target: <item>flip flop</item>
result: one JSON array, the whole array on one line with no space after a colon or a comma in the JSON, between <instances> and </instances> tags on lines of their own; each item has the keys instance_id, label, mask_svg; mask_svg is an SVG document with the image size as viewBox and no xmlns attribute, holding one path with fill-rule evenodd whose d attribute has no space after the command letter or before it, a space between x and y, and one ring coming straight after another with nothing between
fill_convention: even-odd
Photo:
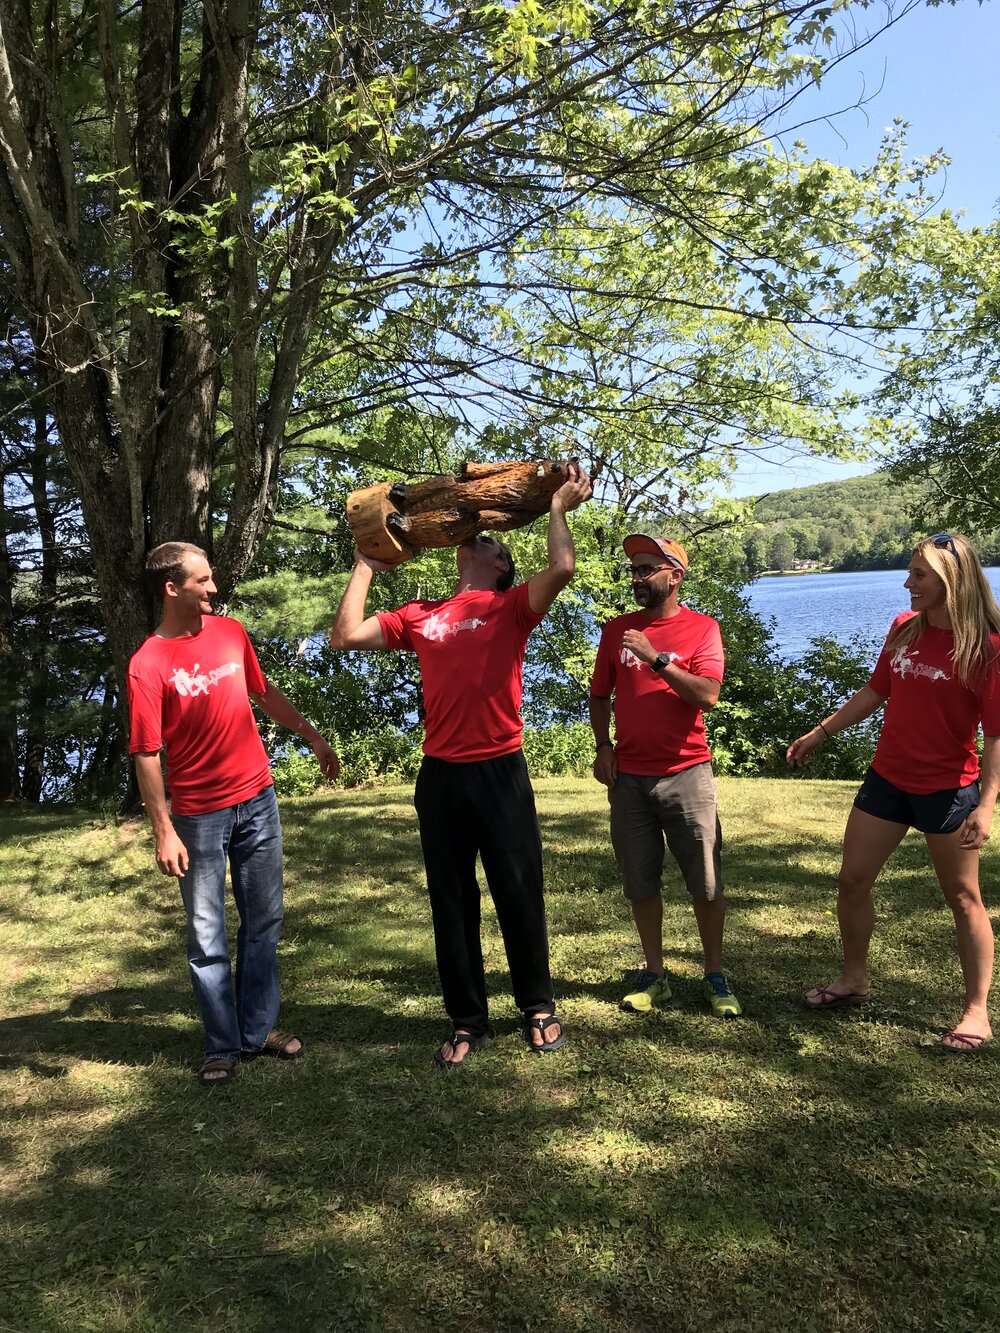
<instances>
[{"instance_id":1,"label":"flip flop","mask_svg":"<svg viewBox=\"0 0 1000 1333\"><path fill-rule=\"evenodd\" d=\"M435 1051L433 1057L436 1065L446 1071L461 1068L478 1050L483 1049L493 1041L494 1033L490 1027L485 1032L476 1036L465 1030L454 1029L439 1049ZM442 1054L444 1044L450 1044L453 1053L460 1044L467 1044L469 1049L461 1060L449 1059Z\"/></svg>"},{"instance_id":2,"label":"flip flop","mask_svg":"<svg viewBox=\"0 0 1000 1333\"><path fill-rule=\"evenodd\" d=\"M944 1033L939 1043L939 1048L948 1053L960 1055L971 1055L979 1051L990 1038L982 1035L965 1033L955 1030L949 1030ZM946 1038L962 1044L956 1045L949 1044Z\"/></svg>"},{"instance_id":3,"label":"flip flop","mask_svg":"<svg viewBox=\"0 0 1000 1333\"><path fill-rule=\"evenodd\" d=\"M562 1022L554 1009L552 1012L531 1016L525 1016L524 1036L527 1043L534 1052L539 1054L550 1053L560 1048L566 1037L562 1027ZM554 1025L559 1026L559 1035L551 1041L545 1041L545 1029ZM542 1044L535 1044L532 1040L532 1029L538 1030L542 1037Z\"/></svg>"},{"instance_id":4,"label":"flip flop","mask_svg":"<svg viewBox=\"0 0 1000 1333\"><path fill-rule=\"evenodd\" d=\"M834 991L831 984L814 988L817 999L813 1000L808 997L813 992L807 992L803 998L807 1008L819 1010L846 1007L859 1007L869 1002L871 997L871 991L862 993L858 992L839 993Z\"/></svg>"}]
</instances>

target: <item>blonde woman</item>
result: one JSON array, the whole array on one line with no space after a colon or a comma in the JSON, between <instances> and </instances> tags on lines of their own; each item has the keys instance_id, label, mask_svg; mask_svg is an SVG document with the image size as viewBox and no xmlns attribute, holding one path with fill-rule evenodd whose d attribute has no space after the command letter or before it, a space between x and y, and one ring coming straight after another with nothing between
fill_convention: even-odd
<instances>
[{"instance_id":1,"label":"blonde woman","mask_svg":"<svg viewBox=\"0 0 1000 1333\"><path fill-rule=\"evenodd\" d=\"M939 885L954 916L959 957L965 984L965 1006L959 1023L940 1038L942 1050L969 1055L992 1037L987 1005L993 969L994 937L979 886L979 849L989 837L1000 780L1000 612L972 545L960 535L941 533L920 542L912 552L906 586L912 608L895 619L868 685L787 749L788 763L800 767L832 736L869 717L888 701L876 752L847 821L838 886L838 912L844 964L838 979L807 992L805 1002L816 1009L862 1005L870 998L867 958L875 918L872 891L877 875L911 826L924 833ZM981 724L985 736L981 783L975 739Z\"/></svg>"}]
</instances>

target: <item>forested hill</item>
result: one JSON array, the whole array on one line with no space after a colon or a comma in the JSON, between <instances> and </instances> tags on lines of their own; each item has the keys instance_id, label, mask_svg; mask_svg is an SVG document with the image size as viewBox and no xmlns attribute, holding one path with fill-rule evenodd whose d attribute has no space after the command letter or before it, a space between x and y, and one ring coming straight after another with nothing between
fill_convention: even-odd
<instances>
[{"instance_id":1,"label":"forested hill","mask_svg":"<svg viewBox=\"0 0 1000 1333\"><path fill-rule=\"evenodd\" d=\"M935 516L929 486L915 480L900 480L887 471L868 476L769 493L756 499L756 523L746 531L744 542L747 562L754 574L769 570L790 570L801 566L798 562L816 562L819 566L845 570L906 567L914 541L947 525L943 519ZM1000 563L1000 533L970 533L986 563Z\"/></svg>"}]
</instances>

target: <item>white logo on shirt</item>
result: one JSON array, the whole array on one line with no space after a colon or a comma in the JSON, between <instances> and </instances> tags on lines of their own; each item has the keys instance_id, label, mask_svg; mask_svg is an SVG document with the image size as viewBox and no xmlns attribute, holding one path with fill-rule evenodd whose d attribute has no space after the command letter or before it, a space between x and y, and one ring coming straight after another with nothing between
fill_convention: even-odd
<instances>
[{"instance_id":1,"label":"white logo on shirt","mask_svg":"<svg viewBox=\"0 0 1000 1333\"><path fill-rule=\"evenodd\" d=\"M462 631L473 631L488 624L485 620L474 617L459 621L453 624L449 622L447 614L435 612L431 614L421 628L420 632L426 639L436 642L440 642L447 638L449 634L453 636Z\"/></svg>"},{"instance_id":2,"label":"white logo on shirt","mask_svg":"<svg viewBox=\"0 0 1000 1333\"><path fill-rule=\"evenodd\" d=\"M182 668L176 668L171 679L178 693L185 698L208 693L210 687L214 686L220 680L236 674L242 667L238 662L230 662L213 669L207 673L201 673L200 664L194 664L191 674Z\"/></svg>"},{"instance_id":3,"label":"white logo on shirt","mask_svg":"<svg viewBox=\"0 0 1000 1333\"><path fill-rule=\"evenodd\" d=\"M903 678L909 676L924 677L934 681L951 679L947 672L939 668L922 663L916 660L919 656L919 651L903 645L894 652L891 659L891 669Z\"/></svg>"}]
</instances>

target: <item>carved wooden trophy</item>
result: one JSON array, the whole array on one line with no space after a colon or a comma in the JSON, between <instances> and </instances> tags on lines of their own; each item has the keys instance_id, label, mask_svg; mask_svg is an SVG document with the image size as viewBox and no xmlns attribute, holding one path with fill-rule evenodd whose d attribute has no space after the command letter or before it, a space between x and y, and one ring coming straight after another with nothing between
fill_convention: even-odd
<instances>
[{"instance_id":1,"label":"carved wooden trophy","mask_svg":"<svg viewBox=\"0 0 1000 1333\"><path fill-rule=\"evenodd\" d=\"M546 460L520 463L464 463L459 475L438 475L418 483L382 483L354 491L348 498L346 517L360 552L387 565L397 565L411 559L421 548L456 546L485 530L505 531L525 526L550 508L552 495L569 478L568 461Z\"/></svg>"}]
</instances>

